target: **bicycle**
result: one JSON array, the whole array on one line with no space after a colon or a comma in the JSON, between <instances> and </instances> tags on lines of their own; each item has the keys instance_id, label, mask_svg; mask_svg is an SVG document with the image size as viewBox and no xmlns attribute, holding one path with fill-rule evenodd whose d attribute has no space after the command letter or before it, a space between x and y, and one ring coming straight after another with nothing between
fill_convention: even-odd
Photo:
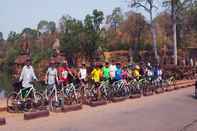
<instances>
[{"instance_id":1,"label":"bicycle","mask_svg":"<svg viewBox=\"0 0 197 131\"><path fill-rule=\"evenodd\" d=\"M7 111L10 112L26 111L30 111L31 109L36 108L36 109L42 106L43 104L43 98L42 94L37 91L34 87L34 86L26 88L22 88L18 91L20 92L13 92L8 95L7 102ZM36 85L34 84L36 83L32 82L33 85Z\"/></svg>"},{"instance_id":2,"label":"bicycle","mask_svg":"<svg viewBox=\"0 0 197 131\"><path fill-rule=\"evenodd\" d=\"M175 88L176 82L176 80L174 76L172 76L168 78L162 80L162 86L165 87L173 85Z\"/></svg>"},{"instance_id":3,"label":"bicycle","mask_svg":"<svg viewBox=\"0 0 197 131\"><path fill-rule=\"evenodd\" d=\"M129 88L127 82L124 80L120 80L118 81L114 81L116 82L112 83L112 89L110 94L112 94L109 96L113 97L117 97L128 96L129 94Z\"/></svg>"},{"instance_id":4,"label":"bicycle","mask_svg":"<svg viewBox=\"0 0 197 131\"><path fill-rule=\"evenodd\" d=\"M51 85L48 85L48 86L43 93L43 95L45 99L45 101L47 101L49 105L49 109L52 111L55 111L58 107L62 107L64 105L63 100L63 98L61 94L60 89L59 90L55 84Z\"/></svg>"},{"instance_id":5,"label":"bicycle","mask_svg":"<svg viewBox=\"0 0 197 131\"><path fill-rule=\"evenodd\" d=\"M81 91L81 87L80 89L79 85L77 90L77 85L72 82L65 85L62 83L64 82L62 82L60 90L62 97L64 97L64 103L71 105L72 104L78 104L82 102Z\"/></svg>"},{"instance_id":6,"label":"bicycle","mask_svg":"<svg viewBox=\"0 0 197 131\"><path fill-rule=\"evenodd\" d=\"M110 98L110 94L109 96L110 90L110 81L108 80L104 80L106 81L102 81L98 88L99 88L99 89L101 93L101 98L107 100L111 99Z\"/></svg>"}]
</instances>

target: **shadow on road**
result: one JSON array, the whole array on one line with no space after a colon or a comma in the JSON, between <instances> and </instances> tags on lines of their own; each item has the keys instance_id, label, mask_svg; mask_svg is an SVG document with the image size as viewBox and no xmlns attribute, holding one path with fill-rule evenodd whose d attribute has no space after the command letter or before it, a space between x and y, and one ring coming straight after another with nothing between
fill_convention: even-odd
<instances>
[{"instance_id":1,"label":"shadow on road","mask_svg":"<svg viewBox=\"0 0 197 131\"><path fill-rule=\"evenodd\" d=\"M186 96L192 98L194 99L197 99L194 95L195 94L190 94Z\"/></svg>"}]
</instances>

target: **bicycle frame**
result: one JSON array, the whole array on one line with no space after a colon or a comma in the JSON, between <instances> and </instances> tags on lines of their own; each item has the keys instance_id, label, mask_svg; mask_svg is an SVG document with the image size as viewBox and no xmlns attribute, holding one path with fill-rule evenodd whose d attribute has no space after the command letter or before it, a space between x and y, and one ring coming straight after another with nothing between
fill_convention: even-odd
<instances>
[{"instance_id":1,"label":"bicycle frame","mask_svg":"<svg viewBox=\"0 0 197 131\"><path fill-rule=\"evenodd\" d=\"M70 93L73 89L74 93L75 94L76 94L76 90L74 84L73 83L67 84L65 87L62 82L62 86L61 91L63 92L64 96L65 97L69 97L70 95ZM66 89L66 94L65 92Z\"/></svg>"},{"instance_id":2,"label":"bicycle frame","mask_svg":"<svg viewBox=\"0 0 197 131\"><path fill-rule=\"evenodd\" d=\"M45 96L47 100L49 99L48 96L49 96L50 98L53 94L53 92L55 96L55 100L58 101L57 94L57 87L53 85L53 87L51 91L50 89L49 95L47 94L48 92L48 87L45 91Z\"/></svg>"},{"instance_id":3,"label":"bicycle frame","mask_svg":"<svg viewBox=\"0 0 197 131\"><path fill-rule=\"evenodd\" d=\"M33 93L33 97L36 98L35 95L35 88L33 87L27 87L30 88L27 93L26 92L24 98L23 98L22 94L22 90L26 89L27 88L21 89L20 90L18 94L18 97L19 95L21 99L26 99L30 94L32 91Z\"/></svg>"},{"instance_id":4,"label":"bicycle frame","mask_svg":"<svg viewBox=\"0 0 197 131\"><path fill-rule=\"evenodd\" d=\"M103 88L103 91L106 97L107 96L108 96L107 90L107 86L109 83L109 81L103 81L103 83L102 81L99 87L99 88L101 91L101 93Z\"/></svg>"}]
</instances>

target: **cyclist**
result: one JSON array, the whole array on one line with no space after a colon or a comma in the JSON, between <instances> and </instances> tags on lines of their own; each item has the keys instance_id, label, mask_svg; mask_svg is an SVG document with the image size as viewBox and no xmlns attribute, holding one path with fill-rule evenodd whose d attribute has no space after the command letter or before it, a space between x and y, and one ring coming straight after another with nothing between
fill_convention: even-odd
<instances>
[{"instance_id":1,"label":"cyclist","mask_svg":"<svg viewBox=\"0 0 197 131\"><path fill-rule=\"evenodd\" d=\"M98 64L96 64L96 65L93 69L91 73L92 79L95 83L99 83L101 80L102 72Z\"/></svg>"},{"instance_id":2,"label":"cyclist","mask_svg":"<svg viewBox=\"0 0 197 131\"><path fill-rule=\"evenodd\" d=\"M141 76L140 71L140 67L137 65L136 65L133 72L133 75L136 80L139 80Z\"/></svg>"},{"instance_id":3,"label":"cyclist","mask_svg":"<svg viewBox=\"0 0 197 131\"><path fill-rule=\"evenodd\" d=\"M35 79L37 81L38 80L34 72L34 70L32 66L31 65L31 60L29 57L26 61L26 64L23 68L20 76L19 81L22 81L22 87L24 88L28 88L33 87L33 84L30 82L33 82Z\"/></svg>"},{"instance_id":4,"label":"cyclist","mask_svg":"<svg viewBox=\"0 0 197 131\"><path fill-rule=\"evenodd\" d=\"M160 66L159 65L158 74L159 80L162 81L162 78L163 72Z\"/></svg>"},{"instance_id":5,"label":"cyclist","mask_svg":"<svg viewBox=\"0 0 197 131\"><path fill-rule=\"evenodd\" d=\"M154 76L155 80L159 83L161 83L162 79L162 71L160 67L158 66L160 65L157 65L154 70Z\"/></svg>"},{"instance_id":6,"label":"cyclist","mask_svg":"<svg viewBox=\"0 0 197 131\"><path fill-rule=\"evenodd\" d=\"M67 62L65 59L61 64L59 68L58 69L58 74L60 83L63 83L63 85L67 85L69 82L69 75L73 76L73 74L69 67L68 66Z\"/></svg>"},{"instance_id":7,"label":"cyclist","mask_svg":"<svg viewBox=\"0 0 197 131\"><path fill-rule=\"evenodd\" d=\"M81 89L81 93L83 101L84 103L85 101L85 96L84 91L85 93L85 89L87 86L87 71L85 63L83 63L79 69L78 77L80 81L81 86L79 87L83 87Z\"/></svg>"},{"instance_id":8,"label":"cyclist","mask_svg":"<svg viewBox=\"0 0 197 131\"><path fill-rule=\"evenodd\" d=\"M85 83L87 80L87 72L86 65L83 63L79 69L79 78L81 82Z\"/></svg>"},{"instance_id":9,"label":"cyclist","mask_svg":"<svg viewBox=\"0 0 197 131\"><path fill-rule=\"evenodd\" d=\"M45 76L45 82L48 86L48 89L52 89L54 86L56 89L56 84L58 81L58 75L57 70L55 66L55 62L56 61L52 60L51 59L50 64Z\"/></svg>"},{"instance_id":10,"label":"cyclist","mask_svg":"<svg viewBox=\"0 0 197 131\"><path fill-rule=\"evenodd\" d=\"M97 63L96 65L93 69L91 73L91 77L93 81L94 86L95 84L97 95L97 99L100 99L101 97L101 93L99 87L101 80L102 74L102 70L101 70L99 65Z\"/></svg>"},{"instance_id":11,"label":"cyclist","mask_svg":"<svg viewBox=\"0 0 197 131\"><path fill-rule=\"evenodd\" d=\"M116 64L115 66L114 62L113 60L110 66L109 65L110 72L110 76L112 83L114 81L116 69Z\"/></svg>"},{"instance_id":12,"label":"cyclist","mask_svg":"<svg viewBox=\"0 0 197 131\"><path fill-rule=\"evenodd\" d=\"M110 63L106 62L104 67L102 69L103 75L103 79L106 80L110 80L110 71L109 64Z\"/></svg>"},{"instance_id":13,"label":"cyclist","mask_svg":"<svg viewBox=\"0 0 197 131\"><path fill-rule=\"evenodd\" d=\"M154 73L154 72L151 65L150 66L150 62L147 67L147 74L146 74L148 78L148 80L152 82L153 81Z\"/></svg>"},{"instance_id":14,"label":"cyclist","mask_svg":"<svg viewBox=\"0 0 197 131\"><path fill-rule=\"evenodd\" d=\"M123 67L122 72L122 78L126 80L128 80L129 76L128 67L124 66L126 67Z\"/></svg>"},{"instance_id":15,"label":"cyclist","mask_svg":"<svg viewBox=\"0 0 197 131\"><path fill-rule=\"evenodd\" d=\"M115 77L115 81L118 81L122 79L122 72L121 65L122 64L118 63L116 65Z\"/></svg>"}]
</instances>

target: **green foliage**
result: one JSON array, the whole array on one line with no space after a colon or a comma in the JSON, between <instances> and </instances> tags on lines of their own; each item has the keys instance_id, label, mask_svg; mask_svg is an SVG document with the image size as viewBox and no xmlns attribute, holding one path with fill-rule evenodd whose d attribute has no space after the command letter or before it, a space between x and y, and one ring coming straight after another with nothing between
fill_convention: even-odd
<instances>
[{"instance_id":1,"label":"green foliage","mask_svg":"<svg viewBox=\"0 0 197 131\"><path fill-rule=\"evenodd\" d=\"M74 19L69 19L65 18L64 21L65 22L64 25L65 30L61 40L61 45L64 51L65 52L72 55L76 53L80 52L81 47L80 44L80 34L81 34L83 30L83 26L81 21Z\"/></svg>"},{"instance_id":2,"label":"green foliage","mask_svg":"<svg viewBox=\"0 0 197 131\"><path fill-rule=\"evenodd\" d=\"M51 21L48 23L48 28L52 33L56 31L56 26L55 22Z\"/></svg>"},{"instance_id":3,"label":"green foliage","mask_svg":"<svg viewBox=\"0 0 197 131\"><path fill-rule=\"evenodd\" d=\"M20 53L21 49L19 48L17 44L13 45L13 46L8 48L7 55L5 59L6 65L9 65L7 66L13 65L15 60Z\"/></svg>"},{"instance_id":4,"label":"green foliage","mask_svg":"<svg viewBox=\"0 0 197 131\"><path fill-rule=\"evenodd\" d=\"M94 57L99 46L102 44L103 40L101 36L101 32L100 25L101 25L103 20L104 20L103 12L102 11L94 10L92 14L93 15L87 15L85 18L84 22L77 20L71 17L62 17L62 21L64 21L64 31L61 41L61 45L63 49L66 54L71 56L75 56L78 54L82 54L89 58L93 58Z\"/></svg>"},{"instance_id":5,"label":"green foliage","mask_svg":"<svg viewBox=\"0 0 197 131\"><path fill-rule=\"evenodd\" d=\"M123 21L124 16L120 7L115 7L117 8L114 8L111 15L107 16L106 20L107 18L106 22L108 25L109 23L111 27L113 27L117 28L117 26L119 26Z\"/></svg>"},{"instance_id":6,"label":"green foliage","mask_svg":"<svg viewBox=\"0 0 197 131\"><path fill-rule=\"evenodd\" d=\"M0 77L1 81L0 82L0 86L2 86L3 87L5 91L9 92L12 88L10 87L12 87L11 83L11 79L12 69L14 62L16 58L19 54L20 53L20 49L17 44L10 44L13 46L9 46L8 51L7 49L7 54L5 58L4 63L2 65L2 70L0 70Z\"/></svg>"},{"instance_id":7,"label":"green foliage","mask_svg":"<svg viewBox=\"0 0 197 131\"><path fill-rule=\"evenodd\" d=\"M37 29L40 30L44 27L47 27L48 25L48 21L44 20L41 20L38 24Z\"/></svg>"},{"instance_id":8,"label":"green foliage","mask_svg":"<svg viewBox=\"0 0 197 131\"><path fill-rule=\"evenodd\" d=\"M36 39L39 32L36 30L29 28L25 28L22 32L21 34L26 34L27 37L32 39Z\"/></svg>"},{"instance_id":9,"label":"green foliage","mask_svg":"<svg viewBox=\"0 0 197 131\"><path fill-rule=\"evenodd\" d=\"M34 66L42 60L48 58L50 58L52 56L53 50L51 48L47 48L49 49L45 49L44 51L38 49L38 50L32 53L32 63Z\"/></svg>"},{"instance_id":10,"label":"green foliage","mask_svg":"<svg viewBox=\"0 0 197 131\"><path fill-rule=\"evenodd\" d=\"M3 40L3 34L4 33L0 32L0 40Z\"/></svg>"},{"instance_id":11,"label":"green foliage","mask_svg":"<svg viewBox=\"0 0 197 131\"><path fill-rule=\"evenodd\" d=\"M21 35L13 31L11 31L8 35L7 41L9 42L13 42L12 43L17 41L18 39L19 41L20 36Z\"/></svg>"}]
</instances>

